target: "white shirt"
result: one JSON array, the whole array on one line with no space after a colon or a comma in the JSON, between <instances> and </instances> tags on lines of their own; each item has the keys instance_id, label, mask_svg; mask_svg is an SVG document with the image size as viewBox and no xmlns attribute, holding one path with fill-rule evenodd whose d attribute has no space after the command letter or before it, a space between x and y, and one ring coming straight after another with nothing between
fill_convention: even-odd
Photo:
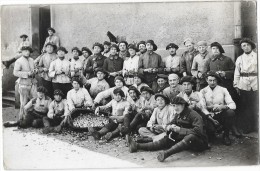
<instances>
[{"instance_id":1,"label":"white shirt","mask_svg":"<svg viewBox=\"0 0 260 171\"><path fill-rule=\"evenodd\" d=\"M123 64L123 76L125 76L126 71L130 72L129 71L137 72L138 70L138 68L139 56L135 55L134 57L129 57L127 60L127 57Z\"/></svg>"},{"instance_id":2,"label":"white shirt","mask_svg":"<svg viewBox=\"0 0 260 171\"><path fill-rule=\"evenodd\" d=\"M177 68L175 69L180 68L180 65L181 57L176 55L172 57L171 55L170 55L166 57L164 61L165 63L165 67L168 68Z\"/></svg>"}]
</instances>

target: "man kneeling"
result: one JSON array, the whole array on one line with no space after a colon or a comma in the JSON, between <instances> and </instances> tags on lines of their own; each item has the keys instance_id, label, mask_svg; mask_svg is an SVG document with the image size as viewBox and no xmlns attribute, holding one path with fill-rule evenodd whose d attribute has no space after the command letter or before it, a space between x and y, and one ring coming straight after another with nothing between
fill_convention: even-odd
<instances>
[{"instance_id":1,"label":"man kneeling","mask_svg":"<svg viewBox=\"0 0 260 171\"><path fill-rule=\"evenodd\" d=\"M187 149L191 149L197 151L201 151L207 149L208 146L207 137L203 128L203 121L201 116L196 112L188 107L188 103L184 99L180 97L175 97L172 101L173 106L176 114L172 122L168 124L166 129L168 130L167 135L162 139L158 141L146 143L136 143L130 138L129 150L131 153L140 150L153 151L168 148L168 150L159 153L157 159L161 162L171 155L182 151Z\"/></svg>"},{"instance_id":2,"label":"man kneeling","mask_svg":"<svg viewBox=\"0 0 260 171\"><path fill-rule=\"evenodd\" d=\"M48 116L43 118L43 123L45 128L43 129L43 133L46 134L52 132L60 132L62 127L63 127L66 122L65 120L66 120L64 113L65 113L67 102L66 104L66 99L62 99L63 96L64 98L64 95L61 90L57 89L54 92L54 100L50 103L49 108L49 110L47 115Z\"/></svg>"}]
</instances>

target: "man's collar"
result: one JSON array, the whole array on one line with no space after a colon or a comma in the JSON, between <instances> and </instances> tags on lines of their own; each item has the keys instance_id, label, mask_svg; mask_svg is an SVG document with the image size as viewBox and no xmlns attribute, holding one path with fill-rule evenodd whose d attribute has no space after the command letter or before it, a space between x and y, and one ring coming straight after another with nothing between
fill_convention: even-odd
<instances>
[{"instance_id":1,"label":"man's collar","mask_svg":"<svg viewBox=\"0 0 260 171\"><path fill-rule=\"evenodd\" d=\"M219 60L223 60L224 59L222 54L218 55L212 55L212 61Z\"/></svg>"}]
</instances>

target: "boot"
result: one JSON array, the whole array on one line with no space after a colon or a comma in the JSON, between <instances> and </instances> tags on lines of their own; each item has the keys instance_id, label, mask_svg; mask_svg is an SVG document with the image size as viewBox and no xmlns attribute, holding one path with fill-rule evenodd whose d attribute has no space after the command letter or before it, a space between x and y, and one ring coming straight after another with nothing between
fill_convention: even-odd
<instances>
[{"instance_id":1,"label":"boot","mask_svg":"<svg viewBox=\"0 0 260 171\"><path fill-rule=\"evenodd\" d=\"M43 127L42 133L45 134L51 133L54 132L54 127L45 127L44 129Z\"/></svg>"},{"instance_id":2,"label":"boot","mask_svg":"<svg viewBox=\"0 0 260 171\"><path fill-rule=\"evenodd\" d=\"M158 161L162 162L168 157L173 154L175 154L182 151L187 149L189 147L187 143L183 140L179 142L173 146L169 149L165 151L161 152L160 151L157 157Z\"/></svg>"},{"instance_id":3,"label":"boot","mask_svg":"<svg viewBox=\"0 0 260 171\"><path fill-rule=\"evenodd\" d=\"M6 122L2 125L5 127L14 127L19 126L19 121L9 121L7 122Z\"/></svg>"},{"instance_id":4,"label":"boot","mask_svg":"<svg viewBox=\"0 0 260 171\"><path fill-rule=\"evenodd\" d=\"M234 124L231 128L232 134L237 138L242 138L242 133L239 131L237 129L235 125Z\"/></svg>"},{"instance_id":5,"label":"boot","mask_svg":"<svg viewBox=\"0 0 260 171\"><path fill-rule=\"evenodd\" d=\"M227 131L224 131L222 139L223 144L229 146L231 145L231 141L229 137L229 130L225 130Z\"/></svg>"},{"instance_id":6,"label":"boot","mask_svg":"<svg viewBox=\"0 0 260 171\"><path fill-rule=\"evenodd\" d=\"M138 137L136 141L138 143L144 143L153 142L153 139L149 137Z\"/></svg>"},{"instance_id":7,"label":"boot","mask_svg":"<svg viewBox=\"0 0 260 171\"><path fill-rule=\"evenodd\" d=\"M8 69L11 64L16 61L16 58L12 58L12 59L6 61L2 61L3 65Z\"/></svg>"},{"instance_id":8,"label":"boot","mask_svg":"<svg viewBox=\"0 0 260 171\"><path fill-rule=\"evenodd\" d=\"M120 132L118 128L117 129L111 132L109 132L103 137L105 138L107 142L111 140L113 138L119 135Z\"/></svg>"},{"instance_id":9,"label":"boot","mask_svg":"<svg viewBox=\"0 0 260 171\"><path fill-rule=\"evenodd\" d=\"M130 137L129 150L129 152L132 153L137 151L138 150L150 151L154 151L162 149L164 146L166 141L163 139L158 141L146 143L138 143L134 142Z\"/></svg>"},{"instance_id":10,"label":"boot","mask_svg":"<svg viewBox=\"0 0 260 171\"><path fill-rule=\"evenodd\" d=\"M99 140L101 137L102 136L109 132L109 130L105 127L104 127L99 131L95 131L94 129L94 133L93 131L92 136L93 136L95 140Z\"/></svg>"}]
</instances>

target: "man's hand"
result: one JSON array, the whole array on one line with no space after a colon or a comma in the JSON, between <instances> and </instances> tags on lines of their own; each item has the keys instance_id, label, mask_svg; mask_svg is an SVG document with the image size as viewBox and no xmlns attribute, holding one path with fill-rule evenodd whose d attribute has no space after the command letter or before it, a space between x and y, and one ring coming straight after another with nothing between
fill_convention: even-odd
<instances>
[{"instance_id":1,"label":"man's hand","mask_svg":"<svg viewBox=\"0 0 260 171\"><path fill-rule=\"evenodd\" d=\"M56 73L56 75L58 75L62 74L62 71L61 70L57 70Z\"/></svg>"}]
</instances>

